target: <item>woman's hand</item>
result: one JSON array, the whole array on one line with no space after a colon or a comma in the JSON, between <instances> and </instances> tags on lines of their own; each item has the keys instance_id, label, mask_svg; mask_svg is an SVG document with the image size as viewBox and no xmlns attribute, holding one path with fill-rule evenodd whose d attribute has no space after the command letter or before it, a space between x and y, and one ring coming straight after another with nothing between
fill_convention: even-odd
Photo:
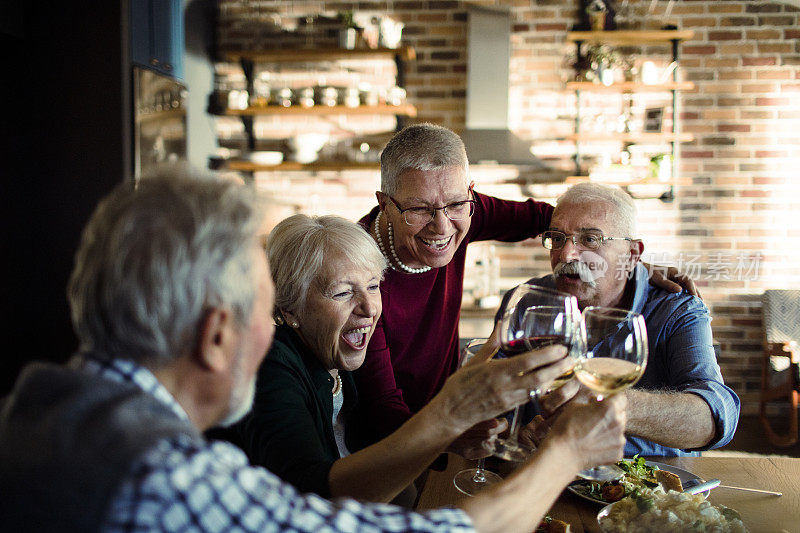
<instances>
[{"instance_id":1,"label":"woman's hand","mask_svg":"<svg viewBox=\"0 0 800 533\"><path fill-rule=\"evenodd\" d=\"M565 357L567 352L565 347L556 345L505 359L488 359L489 355L488 351L475 356L476 361L460 369L447 380L442 390L432 401L438 403L446 420L460 434L477 423L494 417L528 401L532 390L545 390L559 376L571 368L573 362Z\"/></svg>"},{"instance_id":2,"label":"woman's hand","mask_svg":"<svg viewBox=\"0 0 800 533\"><path fill-rule=\"evenodd\" d=\"M569 402L555 421L545 442L550 443L569 452L576 461L579 469L616 462L621 459L625 443L626 399L624 394L618 394L602 401L582 402Z\"/></svg>"},{"instance_id":3,"label":"woman's hand","mask_svg":"<svg viewBox=\"0 0 800 533\"><path fill-rule=\"evenodd\" d=\"M694 296L701 297L699 291L691 277L686 274L679 271L674 267L657 267L643 262L642 264L647 270L650 275L649 281L653 285L671 292L680 293L682 289ZM666 274L663 272L666 268Z\"/></svg>"}]
</instances>

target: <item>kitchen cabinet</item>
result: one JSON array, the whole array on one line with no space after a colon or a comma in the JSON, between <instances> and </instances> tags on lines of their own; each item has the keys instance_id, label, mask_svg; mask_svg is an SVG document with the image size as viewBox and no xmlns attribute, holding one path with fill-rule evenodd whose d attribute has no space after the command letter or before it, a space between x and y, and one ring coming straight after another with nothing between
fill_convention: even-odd
<instances>
[{"instance_id":1,"label":"kitchen cabinet","mask_svg":"<svg viewBox=\"0 0 800 533\"><path fill-rule=\"evenodd\" d=\"M211 99L210 113L220 116L239 117L243 123L248 151L240 156L223 161L215 160L212 164L243 172L251 172L267 170L298 171L308 171L366 169L380 169L377 161L324 160L302 163L295 161L287 161L277 164L263 164L249 156L256 150L257 140L253 121L259 117L317 117L328 119L345 116L392 116L396 118L395 129L400 129L407 118L417 116L417 111L414 106L403 101L374 101L370 103L360 101L345 106L340 97L334 105L324 105L314 101L311 105L300 105L296 99L289 105L278 105L271 97L268 101L259 103L255 95L260 94L256 87L256 69L263 66L276 69L285 67L300 66L310 73L318 68L322 72L339 62L378 61L395 61L396 74L393 80L383 80L402 88L404 84L404 63L416 59L415 50L409 46L395 49L387 48L364 49L316 48L222 51L217 54L221 61L240 64L246 80L247 106L233 108L225 104L230 100L226 98Z\"/></svg>"},{"instance_id":2,"label":"kitchen cabinet","mask_svg":"<svg viewBox=\"0 0 800 533\"><path fill-rule=\"evenodd\" d=\"M576 109L573 134L566 137L575 143L575 175L567 179L572 183L588 180L590 175L584 165L584 147L589 143L601 143L616 142L622 145L618 154L627 153L635 145L669 145L668 154L656 154L653 158L669 155L671 166L668 179L659 180L640 169L631 173L626 171L623 165L617 165L617 170L622 169L619 180L606 176L600 181L616 183L623 186L635 183L655 182L669 184L669 190L662 195L660 199L668 201L673 198L673 185L676 179L679 160L678 143L694 141L693 135L680 132L679 91L694 90L694 83L678 80L679 50L680 42L693 37L694 33L689 30L617 30L613 31L575 31L567 33L567 41L576 43L576 58L584 57L583 45L596 44L611 46L639 46L662 43L671 43L670 79L660 79L656 82L628 81L607 81L603 83L591 81L573 81L566 84L568 90L575 91ZM648 93L665 93L670 100L672 121L670 128L661 129L660 125L662 117L656 113L656 131L629 131L628 114L623 131L592 131L585 127L584 105L583 96L589 93L621 93L627 98L629 110L636 95Z\"/></svg>"},{"instance_id":3,"label":"kitchen cabinet","mask_svg":"<svg viewBox=\"0 0 800 533\"><path fill-rule=\"evenodd\" d=\"M148 68L182 81L184 75L184 27L182 7L182 0L130 0L131 31L131 57L134 64Z\"/></svg>"}]
</instances>

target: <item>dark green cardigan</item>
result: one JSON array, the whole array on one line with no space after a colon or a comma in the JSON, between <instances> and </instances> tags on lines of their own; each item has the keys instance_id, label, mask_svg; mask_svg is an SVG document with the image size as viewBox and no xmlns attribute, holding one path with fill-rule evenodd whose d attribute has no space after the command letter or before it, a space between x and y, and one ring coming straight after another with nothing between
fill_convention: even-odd
<instances>
[{"instance_id":1,"label":"dark green cardigan","mask_svg":"<svg viewBox=\"0 0 800 533\"><path fill-rule=\"evenodd\" d=\"M340 458L332 427L333 404L332 397L333 378L291 327L283 325L277 328L274 342L258 372L256 399L251 413L235 427L237 444L242 447L254 464L262 465L303 492L313 492L325 497L330 497L328 478L333 463ZM357 402L357 393L350 372L340 371L344 396L342 411L345 415L346 434L344 439L350 452L360 449L353 428L354 409Z\"/></svg>"}]
</instances>

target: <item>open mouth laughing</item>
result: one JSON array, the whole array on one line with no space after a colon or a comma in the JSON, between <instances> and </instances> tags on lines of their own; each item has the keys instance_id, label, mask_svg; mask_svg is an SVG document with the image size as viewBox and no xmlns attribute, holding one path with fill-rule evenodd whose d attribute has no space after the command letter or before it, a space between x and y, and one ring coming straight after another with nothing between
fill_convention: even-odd
<instances>
[{"instance_id":1,"label":"open mouth laughing","mask_svg":"<svg viewBox=\"0 0 800 533\"><path fill-rule=\"evenodd\" d=\"M369 338L368 334L371 330L371 326L365 326L357 328L351 329L342 333L341 337L349 347L355 350L361 350L365 348Z\"/></svg>"},{"instance_id":2,"label":"open mouth laughing","mask_svg":"<svg viewBox=\"0 0 800 533\"><path fill-rule=\"evenodd\" d=\"M427 248L435 252L440 252L446 249L449 245L453 238L453 235L449 236L449 237L441 239L428 239L421 237L417 237L425 246Z\"/></svg>"}]
</instances>

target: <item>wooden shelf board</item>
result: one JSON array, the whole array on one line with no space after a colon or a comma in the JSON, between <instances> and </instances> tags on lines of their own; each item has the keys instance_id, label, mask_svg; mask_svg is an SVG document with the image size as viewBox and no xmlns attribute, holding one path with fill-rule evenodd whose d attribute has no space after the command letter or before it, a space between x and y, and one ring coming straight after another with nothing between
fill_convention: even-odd
<instances>
[{"instance_id":1,"label":"wooden shelf board","mask_svg":"<svg viewBox=\"0 0 800 533\"><path fill-rule=\"evenodd\" d=\"M690 142L694 140L693 134L689 133L679 133L675 134L671 133L578 133L576 134L571 134L565 137L567 140L578 141L616 141L634 143L679 142Z\"/></svg>"},{"instance_id":2,"label":"wooden shelf board","mask_svg":"<svg viewBox=\"0 0 800 533\"><path fill-rule=\"evenodd\" d=\"M686 40L694 38L695 32L691 30L615 30L611 31L572 31L567 33L567 41L598 42L609 44L642 44L660 42L668 42L674 40Z\"/></svg>"},{"instance_id":3,"label":"wooden shelf board","mask_svg":"<svg viewBox=\"0 0 800 533\"><path fill-rule=\"evenodd\" d=\"M646 84L638 82L624 82L614 83L607 86L600 83L588 82L573 82L566 83L567 89L600 92L665 92L675 90L682 91L693 90L696 85L692 82L671 82L656 84Z\"/></svg>"},{"instance_id":4,"label":"wooden shelf board","mask_svg":"<svg viewBox=\"0 0 800 533\"><path fill-rule=\"evenodd\" d=\"M416 59L416 53L414 48L406 46L395 49L386 48L366 49L319 48L307 49L274 49L252 50L221 50L218 55L226 61L235 62L245 59L260 62L288 62L344 60L351 59L378 59L383 58L392 59L396 56L409 61Z\"/></svg>"},{"instance_id":5,"label":"wooden shelf board","mask_svg":"<svg viewBox=\"0 0 800 533\"><path fill-rule=\"evenodd\" d=\"M579 176L568 176L564 182L569 185L590 181L597 183L622 186L635 185L656 185L673 186L682 184L682 180L678 179L671 179L666 181L662 181L657 178L626 179L614 180L591 180L589 176L585 175Z\"/></svg>"},{"instance_id":6,"label":"wooden shelf board","mask_svg":"<svg viewBox=\"0 0 800 533\"><path fill-rule=\"evenodd\" d=\"M248 172L265 171L333 171L356 170L380 170L380 162L375 162L332 161L319 161L305 164L291 161L286 161L276 165L266 165L243 159L232 159L225 162L225 167L231 170Z\"/></svg>"},{"instance_id":7,"label":"wooden shelf board","mask_svg":"<svg viewBox=\"0 0 800 533\"><path fill-rule=\"evenodd\" d=\"M182 108L176 108L163 111L139 114L136 118L136 122L141 124L145 123L163 121L174 118L185 118L186 114L186 110Z\"/></svg>"},{"instance_id":8,"label":"wooden shelf board","mask_svg":"<svg viewBox=\"0 0 800 533\"><path fill-rule=\"evenodd\" d=\"M297 105L286 107L279 106L251 107L242 110L232 109L226 109L222 114L230 116L280 115L401 115L413 117L417 116L417 108L411 104L368 106L349 107L345 106L328 106L316 105L312 107L304 107Z\"/></svg>"}]
</instances>

